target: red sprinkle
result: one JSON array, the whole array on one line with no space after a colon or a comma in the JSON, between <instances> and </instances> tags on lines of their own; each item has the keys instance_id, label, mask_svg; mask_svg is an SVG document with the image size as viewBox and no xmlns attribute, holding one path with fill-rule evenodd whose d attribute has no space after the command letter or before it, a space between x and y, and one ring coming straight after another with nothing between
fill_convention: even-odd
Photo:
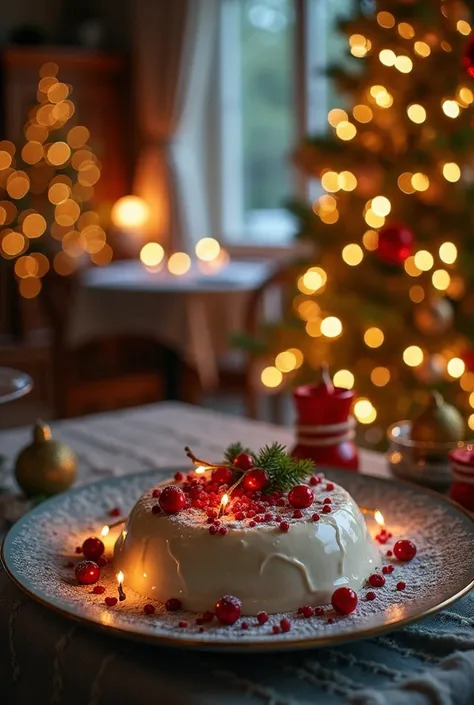
<instances>
[{"instance_id":1,"label":"red sprinkle","mask_svg":"<svg viewBox=\"0 0 474 705\"><path fill-rule=\"evenodd\" d=\"M320 520L320 515L316 513L314 513L311 518L312 518L312 521L316 522Z\"/></svg>"},{"instance_id":2,"label":"red sprinkle","mask_svg":"<svg viewBox=\"0 0 474 705\"><path fill-rule=\"evenodd\" d=\"M105 592L106 588L103 586L99 585L95 585L93 588L92 593L97 594L102 594Z\"/></svg>"},{"instance_id":3,"label":"red sprinkle","mask_svg":"<svg viewBox=\"0 0 474 705\"><path fill-rule=\"evenodd\" d=\"M182 605L181 601L177 598L170 598L165 602L165 606L166 610L171 611L176 611L181 609Z\"/></svg>"},{"instance_id":4,"label":"red sprinkle","mask_svg":"<svg viewBox=\"0 0 474 705\"><path fill-rule=\"evenodd\" d=\"M326 491L330 491L334 490L334 486L335 487L333 483L327 483L326 487Z\"/></svg>"},{"instance_id":5,"label":"red sprinkle","mask_svg":"<svg viewBox=\"0 0 474 705\"><path fill-rule=\"evenodd\" d=\"M155 610L155 607L151 604L145 604L143 610L146 615L154 614Z\"/></svg>"},{"instance_id":6,"label":"red sprinkle","mask_svg":"<svg viewBox=\"0 0 474 705\"><path fill-rule=\"evenodd\" d=\"M402 581L401 581L397 583L396 588L399 591L403 591L406 587L406 583Z\"/></svg>"},{"instance_id":7,"label":"red sprinkle","mask_svg":"<svg viewBox=\"0 0 474 705\"><path fill-rule=\"evenodd\" d=\"M222 526L221 526L218 531L219 534L222 535L226 535L228 533L228 529L226 527Z\"/></svg>"},{"instance_id":8,"label":"red sprinkle","mask_svg":"<svg viewBox=\"0 0 474 705\"><path fill-rule=\"evenodd\" d=\"M177 482L181 482L183 479L183 474L180 472L176 472L174 476L175 481Z\"/></svg>"},{"instance_id":9,"label":"red sprinkle","mask_svg":"<svg viewBox=\"0 0 474 705\"><path fill-rule=\"evenodd\" d=\"M393 556L393 552L391 550L387 550L386 555L388 557L389 557Z\"/></svg>"},{"instance_id":10,"label":"red sprinkle","mask_svg":"<svg viewBox=\"0 0 474 705\"><path fill-rule=\"evenodd\" d=\"M262 611L257 614L257 620L259 625L261 625L265 624L268 620L269 619L268 614L264 611Z\"/></svg>"},{"instance_id":11,"label":"red sprinkle","mask_svg":"<svg viewBox=\"0 0 474 705\"><path fill-rule=\"evenodd\" d=\"M317 476L312 476L309 481L309 484L313 486L320 484L321 480L321 478Z\"/></svg>"},{"instance_id":12,"label":"red sprinkle","mask_svg":"<svg viewBox=\"0 0 474 705\"><path fill-rule=\"evenodd\" d=\"M313 616L314 614L314 609L310 606L304 606L302 609L302 613L305 618L309 618Z\"/></svg>"},{"instance_id":13,"label":"red sprinkle","mask_svg":"<svg viewBox=\"0 0 474 705\"><path fill-rule=\"evenodd\" d=\"M281 625L282 632L289 632L291 628L291 623L287 618L283 618L280 622L280 627Z\"/></svg>"},{"instance_id":14,"label":"red sprinkle","mask_svg":"<svg viewBox=\"0 0 474 705\"><path fill-rule=\"evenodd\" d=\"M332 503L332 499L328 497L327 497L323 500L323 504L330 504Z\"/></svg>"},{"instance_id":15,"label":"red sprinkle","mask_svg":"<svg viewBox=\"0 0 474 705\"><path fill-rule=\"evenodd\" d=\"M249 522L249 527L253 528L254 527L256 526L256 522L253 520Z\"/></svg>"},{"instance_id":16,"label":"red sprinkle","mask_svg":"<svg viewBox=\"0 0 474 705\"><path fill-rule=\"evenodd\" d=\"M249 624L245 621L241 623L241 629L245 630L249 628Z\"/></svg>"},{"instance_id":17,"label":"red sprinkle","mask_svg":"<svg viewBox=\"0 0 474 705\"><path fill-rule=\"evenodd\" d=\"M280 530L283 532L288 532L290 527L289 523L285 521L282 521L279 526Z\"/></svg>"},{"instance_id":18,"label":"red sprinkle","mask_svg":"<svg viewBox=\"0 0 474 705\"><path fill-rule=\"evenodd\" d=\"M301 510L300 509L296 509L293 514L293 518L298 518L298 519L303 517L303 514Z\"/></svg>"},{"instance_id":19,"label":"red sprinkle","mask_svg":"<svg viewBox=\"0 0 474 705\"><path fill-rule=\"evenodd\" d=\"M184 621L179 621L178 623L178 627L183 628L187 628L188 626L188 622Z\"/></svg>"},{"instance_id":20,"label":"red sprinkle","mask_svg":"<svg viewBox=\"0 0 474 705\"><path fill-rule=\"evenodd\" d=\"M371 601L375 599L376 599L376 594L374 591L370 591L368 592L367 592L365 597L367 601Z\"/></svg>"},{"instance_id":21,"label":"red sprinkle","mask_svg":"<svg viewBox=\"0 0 474 705\"><path fill-rule=\"evenodd\" d=\"M212 524L209 528L209 533L212 535L216 534L218 530L214 524Z\"/></svg>"},{"instance_id":22,"label":"red sprinkle","mask_svg":"<svg viewBox=\"0 0 474 705\"><path fill-rule=\"evenodd\" d=\"M324 609L321 607L315 607L314 610L314 616L322 616L324 613Z\"/></svg>"},{"instance_id":23,"label":"red sprinkle","mask_svg":"<svg viewBox=\"0 0 474 705\"><path fill-rule=\"evenodd\" d=\"M394 567L393 565L389 565L388 567L387 565L387 569L390 574L394 572Z\"/></svg>"},{"instance_id":24,"label":"red sprinkle","mask_svg":"<svg viewBox=\"0 0 474 705\"><path fill-rule=\"evenodd\" d=\"M330 504L325 504L322 509L322 512L325 513L329 513L331 512L331 508Z\"/></svg>"},{"instance_id":25,"label":"red sprinkle","mask_svg":"<svg viewBox=\"0 0 474 705\"><path fill-rule=\"evenodd\" d=\"M104 600L105 604L109 607L112 607L116 605L118 601L119 600L115 597L106 597Z\"/></svg>"},{"instance_id":26,"label":"red sprinkle","mask_svg":"<svg viewBox=\"0 0 474 705\"><path fill-rule=\"evenodd\" d=\"M273 635L274 634L280 634L281 632L280 627L276 625L275 624L272 628Z\"/></svg>"},{"instance_id":27,"label":"red sprinkle","mask_svg":"<svg viewBox=\"0 0 474 705\"><path fill-rule=\"evenodd\" d=\"M113 517L117 517L121 515L121 511L118 507L114 507L116 508L111 509L109 513L110 516Z\"/></svg>"},{"instance_id":28,"label":"red sprinkle","mask_svg":"<svg viewBox=\"0 0 474 705\"><path fill-rule=\"evenodd\" d=\"M368 579L369 584L373 587L383 587L385 584L385 580L384 576L378 573L373 573L375 574L370 575Z\"/></svg>"},{"instance_id":29,"label":"red sprinkle","mask_svg":"<svg viewBox=\"0 0 474 705\"><path fill-rule=\"evenodd\" d=\"M328 624L333 624L334 622L334 618L328 618L327 621Z\"/></svg>"},{"instance_id":30,"label":"red sprinkle","mask_svg":"<svg viewBox=\"0 0 474 705\"><path fill-rule=\"evenodd\" d=\"M159 497L161 493L161 489L154 489L152 493L152 497L154 498L158 498Z\"/></svg>"}]
</instances>

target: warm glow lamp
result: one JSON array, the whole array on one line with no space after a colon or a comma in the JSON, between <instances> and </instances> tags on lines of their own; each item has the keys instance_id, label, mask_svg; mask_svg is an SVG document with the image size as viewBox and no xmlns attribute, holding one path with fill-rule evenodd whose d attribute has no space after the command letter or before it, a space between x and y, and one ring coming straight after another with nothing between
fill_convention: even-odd
<instances>
[{"instance_id":1,"label":"warm glow lamp","mask_svg":"<svg viewBox=\"0 0 474 705\"><path fill-rule=\"evenodd\" d=\"M111 220L116 227L122 230L142 229L147 223L149 216L149 208L147 203L142 199L136 196L130 195L121 198L115 202L111 212Z\"/></svg>"}]
</instances>

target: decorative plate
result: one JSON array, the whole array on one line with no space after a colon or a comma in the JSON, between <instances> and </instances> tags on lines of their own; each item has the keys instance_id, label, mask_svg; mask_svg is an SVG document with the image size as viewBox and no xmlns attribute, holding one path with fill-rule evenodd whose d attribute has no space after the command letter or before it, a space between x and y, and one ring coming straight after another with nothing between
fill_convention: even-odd
<instances>
[{"instance_id":1,"label":"decorative plate","mask_svg":"<svg viewBox=\"0 0 474 705\"><path fill-rule=\"evenodd\" d=\"M376 589L376 599L371 601L364 599L370 587L360 590L357 610L351 616L337 616L330 606L325 607L324 615L307 619L294 613L271 615L266 625L258 626L255 617L243 618L231 627L221 626L214 620L203 625L196 624L197 614L183 612L166 612L160 602L154 602L155 614L144 614L144 605L153 602L124 588L127 598L111 607L105 604L104 597L117 597L117 580L111 563L103 568L99 584L105 587L105 594L93 594L93 586L77 586L72 563L80 557L74 551L90 535L99 535L102 527L111 522L110 513L115 506L127 514L142 492L171 473L167 471L150 471L91 484L57 496L38 506L15 524L6 537L2 551L2 560L11 579L32 598L66 616L126 637L170 645L205 649L256 650L279 650L314 647L374 636L409 624L445 607L468 592L474 585L474 524L465 512L440 495L411 485L332 469L325 474L346 488L361 506L381 509L387 528L394 537L380 548L384 556L398 538L405 537L414 541L418 548L416 558L408 563L401 563L390 557L383 559L395 566L393 573L386 574L385 587ZM106 555L111 556L113 544L122 527L118 526L105 537ZM291 621L291 630L285 633L273 634L271 629L286 617ZM378 527L368 514L369 528L375 536ZM401 581L407 586L401 591L396 587ZM242 620L248 623L247 629L241 627Z\"/></svg>"}]
</instances>

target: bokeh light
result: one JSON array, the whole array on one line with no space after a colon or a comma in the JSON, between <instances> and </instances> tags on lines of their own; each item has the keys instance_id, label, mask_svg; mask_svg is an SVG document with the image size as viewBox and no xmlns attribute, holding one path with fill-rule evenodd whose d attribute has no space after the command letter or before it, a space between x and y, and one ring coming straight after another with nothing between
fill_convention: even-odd
<instances>
[{"instance_id":1,"label":"bokeh light","mask_svg":"<svg viewBox=\"0 0 474 705\"><path fill-rule=\"evenodd\" d=\"M447 117L453 118L453 119L458 117L460 113L460 106L456 101L452 100L444 100L442 103L442 109L444 113Z\"/></svg>"},{"instance_id":2,"label":"bokeh light","mask_svg":"<svg viewBox=\"0 0 474 705\"><path fill-rule=\"evenodd\" d=\"M422 349L418 345L413 345L406 348L403 353L403 360L407 366L413 367L417 367L423 362L424 356Z\"/></svg>"},{"instance_id":3,"label":"bokeh light","mask_svg":"<svg viewBox=\"0 0 474 705\"><path fill-rule=\"evenodd\" d=\"M419 124L423 123L426 119L426 109L421 105L416 103L408 106L407 111L408 116L412 122Z\"/></svg>"},{"instance_id":4,"label":"bokeh light","mask_svg":"<svg viewBox=\"0 0 474 705\"><path fill-rule=\"evenodd\" d=\"M417 191L424 192L429 188L430 182L428 176L422 173L418 172L413 174L411 181L412 187Z\"/></svg>"},{"instance_id":5,"label":"bokeh light","mask_svg":"<svg viewBox=\"0 0 474 705\"><path fill-rule=\"evenodd\" d=\"M177 252L172 254L169 258L168 263L168 269L171 274L178 275L182 275L188 272L191 266L191 259L187 253L181 252Z\"/></svg>"},{"instance_id":6,"label":"bokeh light","mask_svg":"<svg viewBox=\"0 0 474 705\"><path fill-rule=\"evenodd\" d=\"M391 28L395 26L395 18L389 11L385 11L378 12L376 17L378 24L382 27L387 29Z\"/></svg>"},{"instance_id":7,"label":"bokeh light","mask_svg":"<svg viewBox=\"0 0 474 705\"><path fill-rule=\"evenodd\" d=\"M352 243L345 246L342 251L342 257L345 263L351 266L357 266L362 260L364 255L361 247L357 244Z\"/></svg>"},{"instance_id":8,"label":"bokeh light","mask_svg":"<svg viewBox=\"0 0 474 705\"><path fill-rule=\"evenodd\" d=\"M19 255L24 250L26 243L24 236L22 234L12 230L7 230L0 234L2 236L1 241L1 246L3 253L9 257L14 257Z\"/></svg>"},{"instance_id":9,"label":"bokeh light","mask_svg":"<svg viewBox=\"0 0 474 705\"><path fill-rule=\"evenodd\" d=\"M15 171L8 177L6 188L8 195L15 200L20 200L28 193L30 182L27 174L23 171Z\"/></svg>"},{"instance_id":10,"label":"bokeh light","mask_svg":"<svg viewBox=\"0 0 474 705\"><path fill-rule=\"evenodd\" d=\"M337 172L331 171L327 171L321 175L321 184L324 189L329 192L336 192L340 190L339 180L339 176Z\"/></svg>"},{"instance_id":11,"label":"bokeh light","mask_svg":"<svg viewBox=\"0 0 474 705\"><path fill-rule=\"evenodd\" d=\"M413 63L411 59L407 56L401 55L396 57L395 64L395 68L402 73L410 73L413 67Z\"/></svg>"},{"instance_id":12,"label":"bokeh light","mask_svg":"<svg viewBox=\"0 0 474 705\"><path fill-rule=\"evenodd\" d=\"M432 283L434 287L438 290L444 291L449 287L451 279L450 274L446 270L442 269L438 269L433 272L432 277Z\"/></svg>"},{"instance_id":13,"label":"bokeh light","mask_svg":"<svg viewBox=\"0 0 474 705\"><path fill-rule=\"evenodd\" d=\"M287 350L278 354L275 359L275 366L282 372L287 373L293 371L296 367L297 362L297 358L291 350Z\"/></svg>"},{"instance_id":14,"label":"bokeh light","mask_svg":"<svg viewBox=\"0 0 474 705\"><path fill-rule=\"evenodd\" d=\"M137 196L129 195L121 198L115 202L111 212L111 219L114 225L118 228L138 228L142 227L147 223L149 216L149 206L145 201Z\"/></svg>"},{"instance_id":15,"label":"bokeh light","mask_svg":"<svg viewBox=\"0 0 474 705\"><path fill-rule=\"evenodd\" d=\"M342 369L336 372L333 376L333 384L337 387L348 389L352 389L354 387L355 379L353 374L350 370Z\"/></svg>"},{"instance_id":16,"label":"bokeh light","mask_svg":"<svg viewBox=\"0 0 474 705\"><path fill-rule=\"evenodd\" d=\"M297 369L301 367L304 361L304 357L302 351L297 348L289 348L288 351L289 352L293 354L296 360L295 365L295 369Z\"/></svg>"},{"instance_id":17,"label":"bokeh light","mask_svg":"<svg viewBox=\"0 0 474 705\"><path fill-rule=\"evenodd\" d=\"M374 213L378 216L386 216L390 213L391 209L391 204L389 199L383 196L377 196L372 199L371 208Z\"/></svg>"},{"instance_id":18,"label":"bokeh light","mask_svg":"<svg viewBox=\"0 0 474 705\"><path fill-rule=\"evenodd\" d=\"M71 148L76 149L82 148L86 143L90 136L89 130L85 127L79 125L72 128L67 134L67 142Z\"/></svg>"},{"instance_id":19,"label":"bokeh light","mask_svg":"<svg viewBox=\"0 0 474 705\"><path fill-rule=\"evenodd\" d=\"M328 316L321 321L321 333L325 336L329 338L336 338L341 334L343 329L341 321L337 317L333 316Z\"/></svg>"},{"instance_id":20,"label":"bokeh light","mask_svg":"<svg viewBox=\"0 0 474 705\"><path fill-rule=\"evenodd\" d=\"M364 333L364 341L367 346L371 348L378 348L383 344L384 340L384 333L380 328L376 327L369 327Z\"/></svg>"},{"instance_id":21,"label":"bokeh light","mask_svg":"<svg viewBox=\"0 0 474 705\"><path fill-rule=\"evenodd\" d=\"M392 50L388 49L384 49L379 52L379 59L382 64L388 67L391 67L395 65L396 58L396 54Z\"/></svg>"},{"instance_id":22,"label":"bokeh light","mask_svg":"<svg viewBox=\"0 0 474 705\"><path fill-rule=\"evenodd\" d=\"M381 367L376 367L372 370L371 375L371 380L374 385L380 387L385 386L390 380L390 372L387 367L379 366Z\"/></svg>"},{"instance_id":23,"label":"bokeh light","mask_svg":"<svg viewBox=\"0 0 474 705\"><path fill-rule=\"evenodd\" d=\"M220 246L219 242L215 239L210 237L206 237L201 239L196 243L195 250L196 255L198 259L207 262L211 261L215 259L219 256L220 250Z\"/></svg>"},{"instance_id":24,"label":"bokeh light","mask_svg":"<svg viewBox=\"0 0 474 705\"><path fill-rule=\"evenodd\" d=\"M378 233L374 230L367 230L364 234L362 238L362 242L364 247L369 251L375 251L378 247Z\"/></svg>"},{"instance_id":25,"label":"bokeh light","mask_svg":"<svg viewBox=\"0 0 474 705\"><path fill-rule=\"evenodd\" d=\"M338 182L340 187L343 191L350 192L356 189L357 185L357 179L355 175L351 172L346 170L339 173L338 178Z\"/></svg>"},{"instance_id":26,"label":"bokeh light","mask_svg":"<svg viewBox=\"0 0 474 705\"><path fill-rule=\"evenodd\" d=\"M471 25L465 20L461 19L457 21L456 26L457 31L461 34L467 36L471 33Z\"/></svg>"},{"instance_id":27,"label":"bokeh light","mask_svg":"<svg viewBox=\"0 0 474 705\"><path fill-rule=\"evenodd\" d=\"M62 166L67 162L71 155L71 150L68 144L62 141L59 141L52 144L47 151L46 157L48 162L54 166Z\"/></svg>"},{"instance_id":28,"label":"bokeh light","mask_svg":"<svg viewBox=\"0 0 474 705\"><path fill-rule=\"evenodd\" d=\"M457 257L457 249L453 242L444 242L439 248L439 256L442 261L447 264L452 264L456 261Z\"/></svg>"},{"instance_id":29,"label":"bokeh light","mask_svg":"<svg viewBox=\"0 0 474 705\"><path fill-rule=\"evenodd\" d=\"M328 114L328 121L331 126L335 128L340 122L348 120L348 115L346 111L338 108L333 108L335 109L330 110Z\"/></svg>"},{"instance_id":30,"label":"bokeh light","mask_svg":"<svg viewBox=\"0 0 474 705\"><path fill-rule=\"evenodd\" d=\"M423 270L422 270L416 265L414 256L408 256L404 263L404 268L406 272L409 276L416 277L421 275Z\"/></svg>"},{"instance_id":31,"label":"bokeh light","mask_svg":"<svg viewBox=\"0 0 474 705\"><path fill-rule=\"evenodd\" d=\"M336 134L341 140L348 141L354 138L357 133L357 129L355 125L346 120L338 123L336 130Z\"/></svg>"},{"instance_id":32,"label":"bokeh light","mask_svg":"<svg viewBox=\"0 0 474 705\"><path fill-rule=\"evenodd\" d=\"M414 194L415 190L412 184L412 180L413 174L409 172L403 172L398 178L397 183L399 188L403 193L408 194Z\"/></svg>"},{"instance_id":33,"label":"bokeh light","mask_svg":"<svg viewBox=\"0 0 474 705\"><path fill-rule=\"evenodd\" d=\"M69 199L71 195L71 191L68 185L59 182L51 185L48 191L48 198L51 203L58 205L63 202Z\"/></svg>"},{"instance_id":34,"label":"bokeh light","mask_svg":"<svg viewBox=\"0 0 474 705\"><path fill-rule=\"evenodd\" d=\"M428 271L433 267L434 263L434 259L430 252L426 250L419 250L414 256L414 263L419 270L424 271Z\"/></svg>"},{"instance_id":35,"label":"bokeh light","mask_svg":"<svg viewBox=\"0 0 474 705\"><path fill-rule=\"evenodd\" d=\"M80 213L80 205L71 199L69 199L55 206L54 218L59 225L69 227L73 225L79 217Z\"/></svg>"},{"instance_id":36,"label":"bokeh light","mask_svg":"<svg viewBox=\"0 0 474 705\"><path fill-rule=\"evenodd\" d=\"M22 229L24 234L30 239L39 237L45 232L47 225L45 218L41 214L37 213L31 213L25 217L22 223Z\"/></svg>"},{"instance_id":37,"label":"bokeh light","mask_svg":"<svg viewBox=\"0 0 474 705\"><path fill-rule=\"evenodd\" d=\"M405 39L412 39L415 35L415 31L412 25L406 22L402 22L398 24L397 29L400 36Z\"/></svg>"},{"instance_id":38,"label":"bokeh light","mask_svg":"<svg viewBox=\"0 0 474 705\"><path fill-rule=\"evenodd\" d=\"M40 142L36 141L28 141L24 146L22 150L21 154L23 161L29 164L36 164L42 159L44 155L44 151L43 146Z\"/></svg>"},{"instance_id":39,"label":"bokeh light","mask_svg":"<svg viewBox=\"0 0 474 705\"><path fill-rule=\"evenodd\" d=\"M143 246L140 252L139 256L142 263L146 266L151 267L155 267L159 265L162 261L164 257L165 253L164 249L159 243L153 242L149 242Z\"/></svg>"},{"instance_id":40,"label":"bokeh light","mask_svg":"<svg viewBox=\"0 0 474 705\"><path fill-rule=\"evenodd\" d=\"M373 423L377 417L377 413L375 408L369 399L365 398L359 398L355 403L353 408L354 414L357 419L360 423L367 424Z\"/></svg>"},{"instance_id":41,"label":"bokeh light","mask_svg":"<svg viewBox=\"0 0 474 705\"><path fill-rule=\"evenodd\" d=\"M455 358L450 359L447 365L447 371L450 376L454 378L458 378L462 376L465 371L465 364L463 360L457 357L453 357Z\"/></svg>"},{"instance_id":42,"label":"bokeh light","mask_svg":"<svg viewBox=\"0 0 474 705\"><path fill-rule=\"evenodd\" d=\"M461 170L458 164L454 162L448 162L443 165L442 171L444 178L448 181L453 183L458 181L461 177Z\"/></svg>"},{"instance_id":43,"label":"bokeh light","mask_svg":"<svg viewBox=\"0 0 474 705\"><path fill-rule=\"evenodd\" d=\"M423 58L425 58L429 56L431 52L431 50L430 45L423 41L416 41L414 44L414 50L417 55Z\"/></svg>"},{"instance_id":44,"label":"bokeh light","mask_svg":"<svg viewBox=\"0 0 474 705\"><path fill-rule=\"evenodd\" d=\"M263 385L269 388L276 388L281 384L283 379L283 375L281 371L274 366L268 366L262 370L261 375L261 381Z\"/></svg>"},{"instance_id":45,"label":"bokeh light","mask_svg":"<svg viewBox=\"0 0 474 705\"><path fill-rule=\"evenodd\" d=\"M371 108L367 105L359 104L353 107L353 115L356 120L362 123L367 123L371 121L373 117L373 112Z\"/></svg>"},{"instance_id":46,"label":"bokeh light","mask_svg":"<svg viewBox=\"0 0 474 705\"><path fill-rule=\"evenodd\" d=\"M21 296L26 299L33 299L40 293L42 286L41 280L38 278L27 278L25 279L21 279L19 283L19 291Z\"/></svg>"}]
</instances>

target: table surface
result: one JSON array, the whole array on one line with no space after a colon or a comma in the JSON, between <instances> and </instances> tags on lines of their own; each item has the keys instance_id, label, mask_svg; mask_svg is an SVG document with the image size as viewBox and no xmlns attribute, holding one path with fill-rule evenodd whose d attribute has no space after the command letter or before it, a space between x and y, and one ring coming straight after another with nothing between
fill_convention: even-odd
<instances>
[{"instance_id":1,"label":"table surface","mask_svg":"<svg viewBox=\"0 0 474 705\"><path fill-rule=\"evenodd\" d=\"M6 697L6 705L29 705L34 694L36 703L107 705L163 703L203 703L211 705L307 705L311 703L373 705L471 705L474 701L474 604L471 594L449 610L406 629L379 638L345 646L278 655L223 655L201 652L191 653L135 644L81 627L31 601L12 584L0 569L0 693ZM53 436L70 444L76 450L79 460L78 484L146 469L180 466L185 459L183 449L188 443L200 457L217 456L226 445L238 439L255 448L274 439L290 446L294 442L292 430L174 403L165 403L112 413L54 423ZM30 440L31 430L23 428L0 432L0 454L6 457L1 478L0 513L10 511L15 490L11 469L15 454ZM383 456L361 450L362 471L380 476L389 475Z\"/></svg>"}]
</instances>

